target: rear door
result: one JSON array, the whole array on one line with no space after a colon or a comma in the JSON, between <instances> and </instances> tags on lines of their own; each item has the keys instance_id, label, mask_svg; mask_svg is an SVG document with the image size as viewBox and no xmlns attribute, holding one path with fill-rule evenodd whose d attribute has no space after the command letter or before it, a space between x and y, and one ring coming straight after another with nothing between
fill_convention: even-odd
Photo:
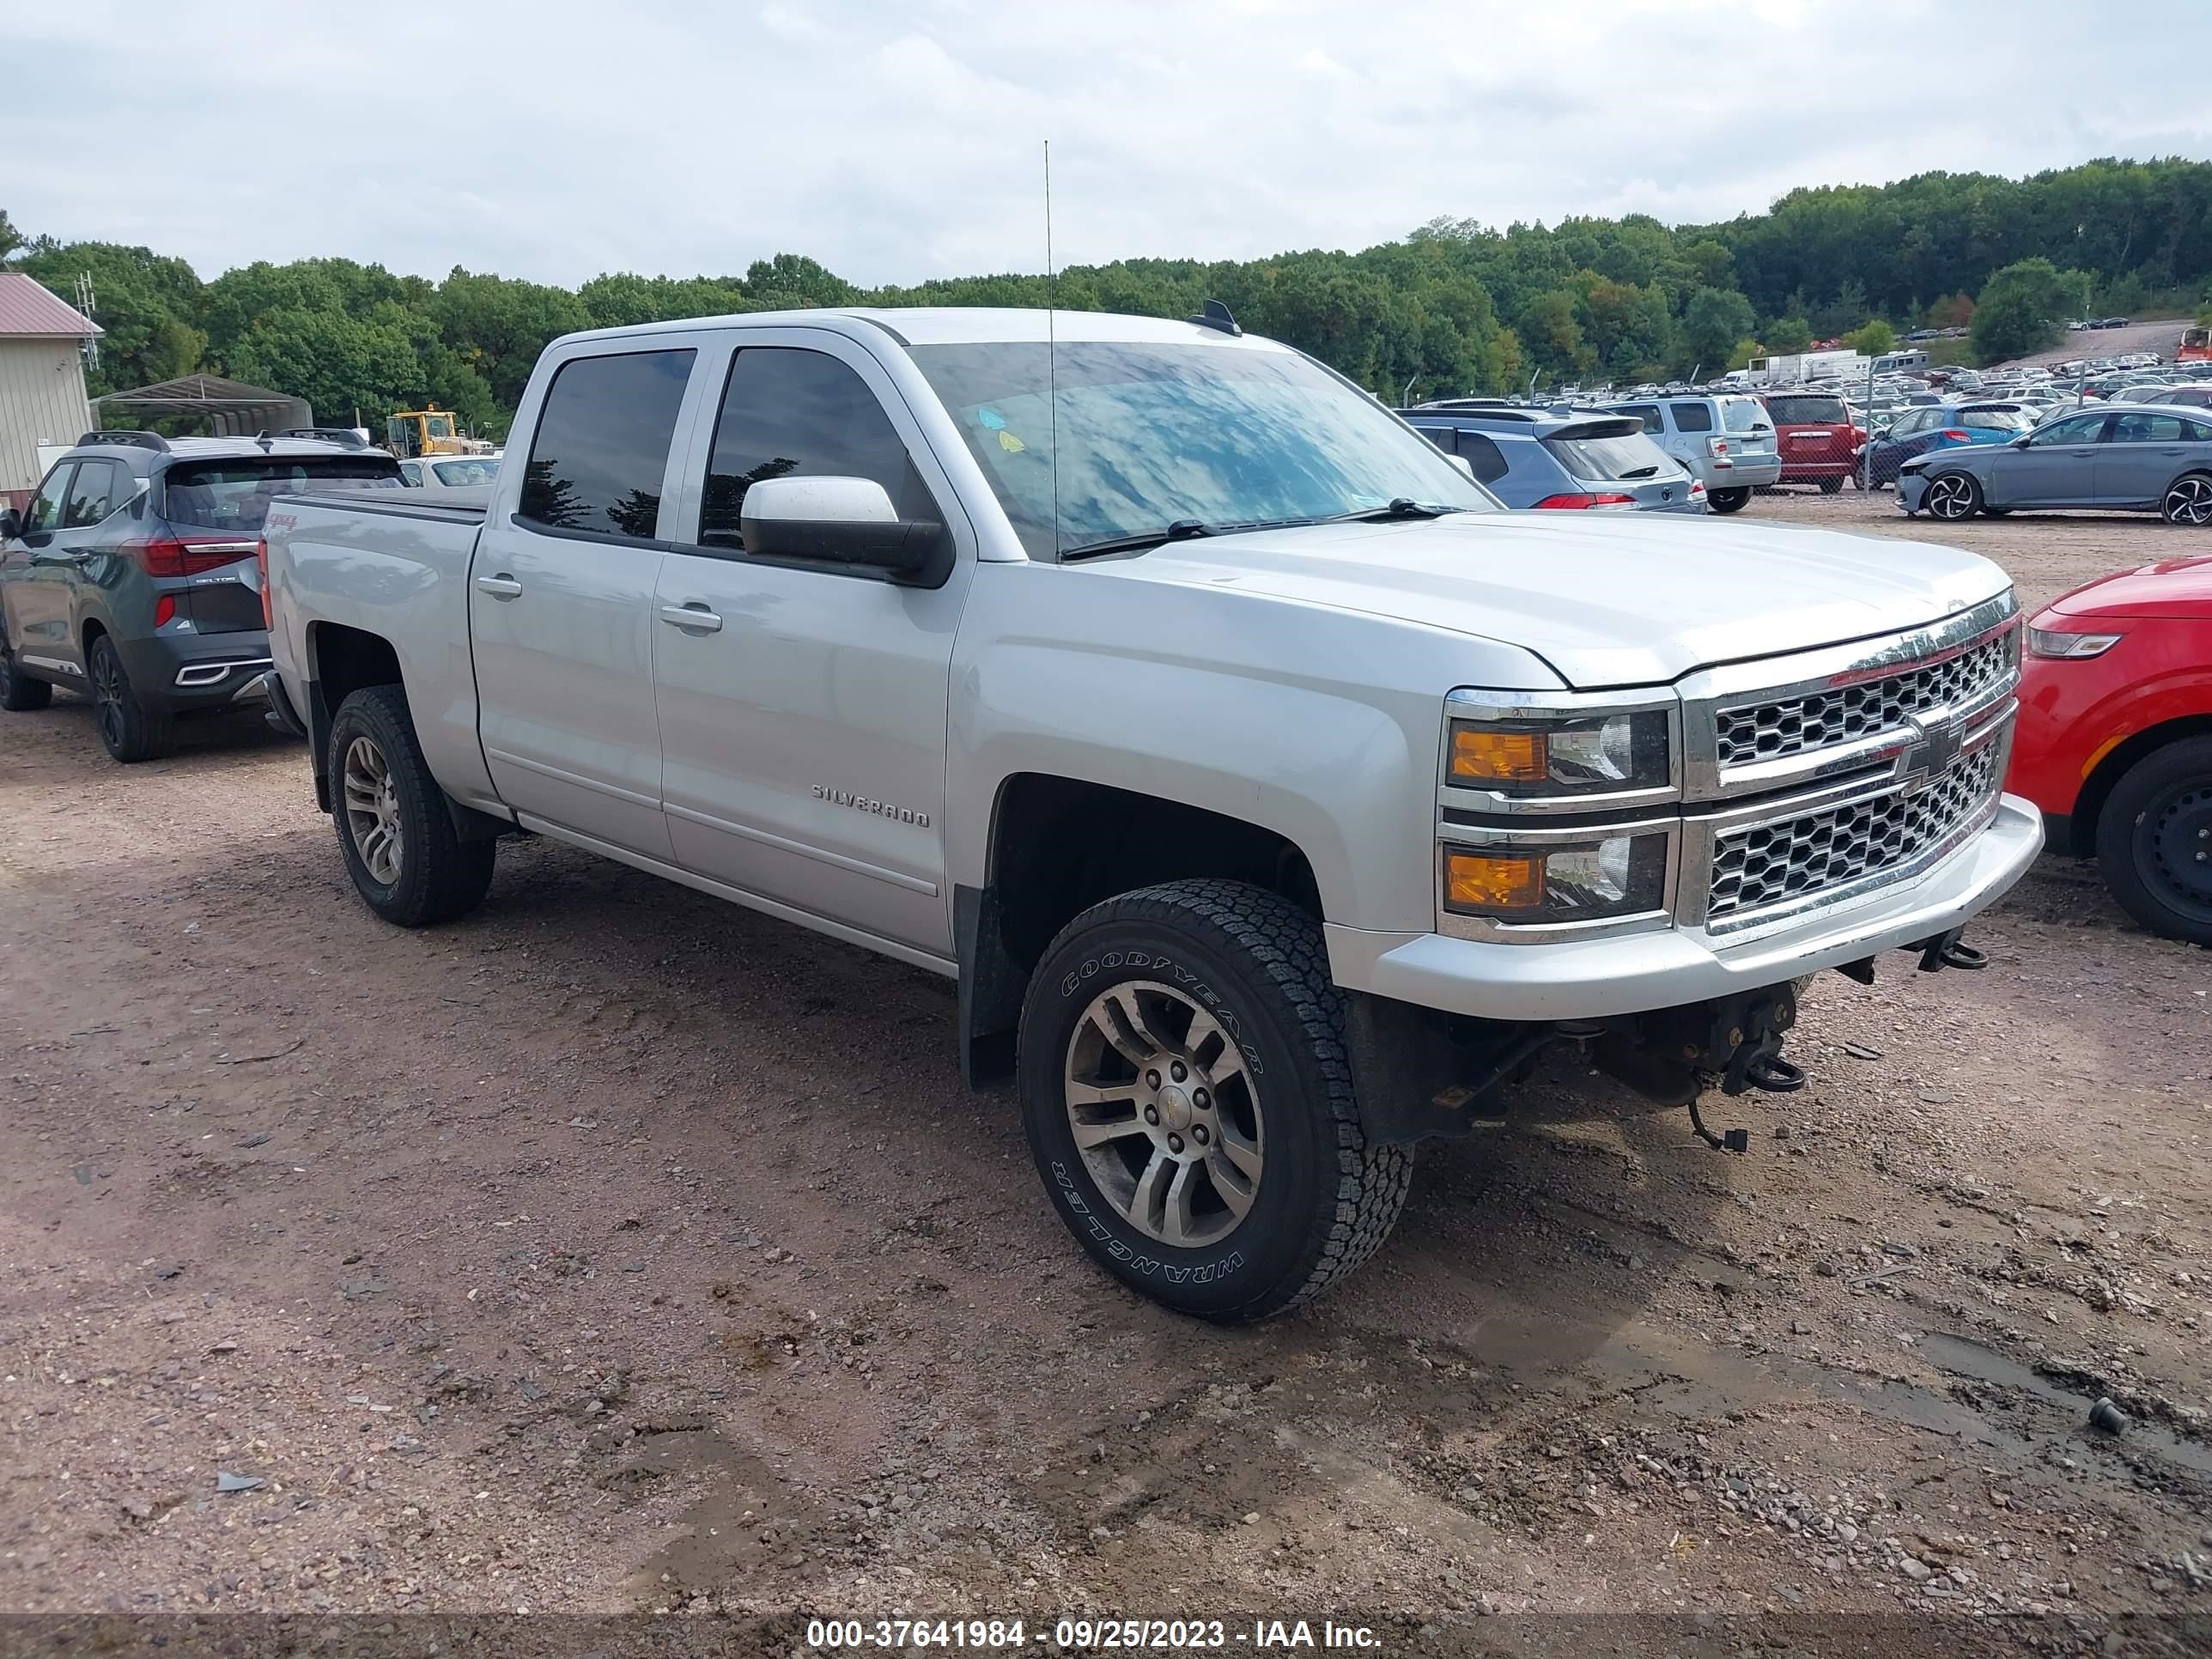
<instances>
[{"instance_id":1,"label":"rear door","mask_svg":"<svg viewBox=\"0 0 2212 1659\"><path fill-rule=\"evenodd\" d=\"M889 375L860 344L818 329L765 329L738 331L712 410L696 423L685 527L661 564L652 635L668 827L678 863L702 876L940 958L951 953L943 830L949 677L953 638L974 556L952 489ZM902 518L950 524L961 545L945 581L934 586L894 583L878 571L811 562L766 562L747 556L739 524L749 483L771 477L862 477L883 483Z\"/></svg>"},{"instance_id":2,"label":"rear door","mask_svg":"<svg viewBox=\"0 0 2212 1659\"><path fill-rule=\"evenodd\" d=\"M2097 450L2094 464L2094 495L2100 504L2137 507L2156 504L2172 479L2189 469L2192 456L2203 457L2203 446L2189 443L2189 428L2197 425L2177 412L2123 411L2114 414Z\"/></svg>"},{"instance_id":3,"label":"rear door","mask_svg":"<svg viewBox=\"0 0 2212 1659\"><path fill-rule=\"evenodd\" d=\"M672 855L661 798L661 757L653 681L655 589L667 544L661 539L664 501L678 486L674 454L700 337L673 335L578 345L555 361L532 432L532 447L517 489L495 499L471 562L468 601L483 756L498 795L513 808L610 848L666 861Z\"/></svg>"},{"instance_id":4,"label":"rear door","mask_svg":"<svg viewBox=\"0 0 2212 1659\"><path fill-rule=\"evenodd\" d=\"M2030 435L2024 448L2003 447L1990 461L1986 495L1990 504L2008 508L2085 504L2094 499L2098 435L2110 417L2099 410L2070 416L2046 425Z\"/></svg>"},{"instance_id":5,"label":"rear door","mask_svg":"<svg viewBox=\"0 0 2212 1659\"><path fill-rule=\"evenodd\" d=\"M4 601L9 637L15 654L32 667L82 680L83 662L72 622L72 584L77 572L76 544L82 538L67 526L75 482L83 463L64 459L48 474L27 511L21 537L9 543L0 569L0 603Z\"/></svg>"}]
</instances>

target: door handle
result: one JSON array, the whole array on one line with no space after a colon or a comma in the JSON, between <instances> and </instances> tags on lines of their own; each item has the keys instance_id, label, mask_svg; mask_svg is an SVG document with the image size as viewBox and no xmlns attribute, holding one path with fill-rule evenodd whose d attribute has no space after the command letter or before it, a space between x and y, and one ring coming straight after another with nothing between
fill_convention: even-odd
<instances>
[{"instance_id":1,"label":"door handle","mask_svg":"<svg viewBox=\"0 0 2212 1659\"><path fill-rule=\"evenodd\" d=\"M680 629L702 633L719 632L723 625L720 616L708 610L702 602L694 601L681 605L662 605L659 614L664 621Z\"/></svg>"},{"instance_id":2,"label":"door handle","mask_svg":"<svg viewBox=\"0 0 2212 1659\"><path fill-rule=\"evenodd\" d=\"M477 577L476 585L479 591L502 599L511 599L518 597L523 592L523 585L506 572L495 575Z\"/></svg>"}]
</instances>

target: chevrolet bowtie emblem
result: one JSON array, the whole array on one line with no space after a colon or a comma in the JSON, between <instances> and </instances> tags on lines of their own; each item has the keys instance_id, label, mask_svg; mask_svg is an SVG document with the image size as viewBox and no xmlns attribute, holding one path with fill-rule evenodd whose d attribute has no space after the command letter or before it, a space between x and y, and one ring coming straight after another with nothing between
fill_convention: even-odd
<instances>
[{"instance_id":1,"label":"chevrolet bowtie emblem","mask_svg":"<svg viewBox=\"0 0 2212 1659\"><path fill-rule=\"evenodd\" d=\"M1908 725L1919 734L1918 740L1906 750L1900 767L1908 791L1916 792L1945 774L1960 754L1962 740L1959 726L1954 723L1930 728L1909 717Z\"/></svg>"}]
</instances>

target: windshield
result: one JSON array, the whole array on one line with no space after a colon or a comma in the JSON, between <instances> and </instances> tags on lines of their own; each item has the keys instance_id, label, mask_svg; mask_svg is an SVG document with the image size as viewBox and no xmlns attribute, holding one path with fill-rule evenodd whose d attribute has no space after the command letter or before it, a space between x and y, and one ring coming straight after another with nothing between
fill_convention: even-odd
<instances>
[{"instance_id":1,"label":"windshield","mask_svg":"<svg viewBox=\"0 0 2212 1659\"><path fill-rule=\"evenodd\" d=\"M1496 503L1426 441L1365 396L1297 353L1224 340L1219 345L1068 342L1053 356L1043 342L910 347L910 354L944 404L1030 555L1051 560L1062 550L1152 532L1185 520L1215 527L1317 519L1383 508L1396 499L1473 511L1496 510ZM1058 477L1054 477L1054 424L1047 385L1056 386Z\"/></svg>"},{"instance_id":2,"label":"windshield","mask_svg":"<svg viewBox=\"0 0 2212 1659\"><path fill-rule=\"evenodd\" d=\"M1760 427L1771 425L1765 408L1757 399L1747 397L1728 397L1717 399L1723 410L1725 429L1733 432L1750 432Z\"/></svg>"},{"instance_id":3,"label":"windshield","mask_svg":"<svg viewBox=\"0 0 2212 1659\"><path fill-rule=\"evenodd\" d=\"M1960 422L1966 428L2025 431L2033 424L2027 416L2019 410L2008 409L1972 409L1960 411Z\"/></svg>"},{"instance_id":4,"label":"windshield","mask_svg":"<svg viewBox=\"0 0 2212 1659\"><path fill-rule=\"evenodd\" d=\"M425 428L428 435L432 438L447 438L453 435L453 422L449 416L443 415L428 415L425 421Z\"/></svg>"},{"instance_id":5,"label":"windshield","mask_svg":"<svg viewBox=\"0 0 2212 1659\"><path fill-rule=\"evenodd\" d=\"M234 459L173 465L165 477L165 513L170 520L194 526L258 535L264 527L271 500L278 495L404 487L396 465L388 456L258 460Z\"/></svg>"},{"instance_id":6,"label":"windshield","mask_svg":"<svg viewBox=\"0 0 2212 1659\"><path fill-rule=\"evenodd\" d=\"M1843 424L1849 421L1844 404L1839 398L1824 396L1777 397L1768 398L1768 407L1772 419L1777 425L1820 424Z\"/></svg>"},{"instance_id":7,"label":"windshield","mask_svg":"<svg viewBox=\"0 0 2212 1659\"><path fill-rule=\"evenodd\" d=\"M1647 436L1640 432L1623 435L1583 437L1557 436L1544 440L1544 446L1572 477L1583 481L1603 482L1638 481L1680 476L1680 470L1671 458Z\"/></svg>"}]
</instances>

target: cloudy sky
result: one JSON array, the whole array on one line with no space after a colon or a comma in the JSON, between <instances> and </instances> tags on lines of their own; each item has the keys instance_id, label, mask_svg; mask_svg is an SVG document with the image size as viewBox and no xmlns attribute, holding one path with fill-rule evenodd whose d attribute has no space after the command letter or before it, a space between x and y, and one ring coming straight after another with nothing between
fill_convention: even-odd
<instances>
[{"instance_id":1,"label":"cloudy sky","mask_svg":"<svg viewBox=\"0 0 2212 1659\"><path fill-rule=\"evenodd\" d=\"M777 250L805 252L867 284L1042 265L1041 140L1052 140L1056 252L1062 264L1138 255L1236 258L1308 246L1362 247L1442 215L1495 222L1643 210L1674 222L1755 211L1796 184L1884 180L1934 168L2022 173L2106 155L2212 156L2212 3L2143 0L2115 15L2069 0L737 0L690 5L652 0L455 0L339 5L14 0L0 27L6 87L0 204L24 231L143 244L187 258L204 276L249 261L337 253L436 276L456 265L572 284L604 270L732 275Z\"/></svg>"}]
</instances>

